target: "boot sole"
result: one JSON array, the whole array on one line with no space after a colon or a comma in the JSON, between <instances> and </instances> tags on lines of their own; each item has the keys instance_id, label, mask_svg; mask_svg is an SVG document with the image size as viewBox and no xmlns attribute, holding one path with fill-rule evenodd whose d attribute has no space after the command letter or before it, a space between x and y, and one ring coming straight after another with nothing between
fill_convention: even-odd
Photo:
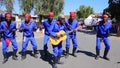
<instances>
[{"instance_id":1,"label":"boot sole","mask_svg":"<svg viewBox=\"0 0 120 68\"><path fill-rule=\"evenodd\" d=\"M8 60L2 61L2 64L4 64L9 60L7 59Z\"/></svg>"}]
</instances>

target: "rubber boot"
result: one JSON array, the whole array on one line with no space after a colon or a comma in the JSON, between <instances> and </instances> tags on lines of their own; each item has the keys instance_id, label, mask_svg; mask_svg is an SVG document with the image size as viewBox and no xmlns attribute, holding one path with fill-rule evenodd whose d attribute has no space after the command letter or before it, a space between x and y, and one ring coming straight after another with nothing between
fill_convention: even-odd
<instances>
[{"instance_id":1,"label":"rubber boot","mask_svg":"<svg viewBox=\"0 0 120 68\"><path fill-rule=\"evenodd\" d=\"M105 49L103 59L104 57L104 59L109 61L110 60L107 56L107 55L109 51L108 49Z\"/></svg>"},{"instance_id":2,"label":"rubber boot","mask_svg":"<svg viewBox=\"0 0 120 68\"><path fill-rule=\"evenodd\" d=\"M75 53L77 48L73 48L72 54L74 57L78 57L77 56Z\"/></svg>"},{"instance_id":3,"label":"rubber boot","mask_svg":"<svg viewBox=\"0 0 120 68\"><path fill-rule=\"evenodd\" d=\"M24 60L26 59L26 54L27 53L23 52L22 53L21 59Z\"/></svg>"},{"instance_id":4,"label":"rubber boot","mask_svg":"<svg viewBox=\"0 0 120 68\"><path fill-rule=\"evenodd\" d=\"M14 60L18 60L16 53L17 53L17 50L15 50L13 51L13 55L12 59Z\"/></svg>"},{"instance_id":5,"label":"rubber boot","mask_svg":"<svg viewBox=\"0 0 120 68\"><path fill-rule=\"evenodd\" d=\"M57 57L53 57L53 68L57 68Z\"/></svg>"},{"instance_id":6,"label":"rubber boot","mask_svg":"<svg viewBox=\"0 0 120 68\"><path fill-rule=\"evenodd\" d=\"M7 62L8 60L7 54L8 53L4 54L3 55L4 58L2 62L3 64Z\"/></svg>"},{"instance_id":7,"label":"rubber boot","mask_svg":"<svg viewBox=\"0 0 120 68\"><path fill-rule=\"evenodd\" d=\"M37 58L38 58L37 54L38 54L37 50L34 50L34 57Z\"/></svg>"},{"instance_id":8,"label":"rubber boot","mask_svg":"<svg viewBox=\"0 0 120 68\"><path fill-rule=\"evenodd\" d=\"M57 60L57 64L64 64L64 63L60 61L61 55L58 55Z\"/></svg>"},{"instance_id":9,"label":"rubber boot","mask_svg":"<svg viewBox=\"0 0 120 68\"><path fill-rule=\"evenodd\" d=\"M66 53L65 58L68 58L69 54L69 48L66 48Z\"/></svg>"},{"instance_id":10,"label":"rubber boot","mask_svg":"<svg viewBox=\"0 0 120 68\"><path fill-rule=\"evenodd\" d=\"M49 57L48 52L47 50L44 50L44 58L47 59Z\"/></svg>"},{"instance_id":11,"label":"rubber boot","mask_svg":"<svg viewBox=\"0 0 120 68\"><path fill-rule=\"evenodd\" d=\"M101 57L99 56L100 54L100 50L97 50L96 48L96 54L95 59L97 60Z\"/></svg>"}]
</instances>

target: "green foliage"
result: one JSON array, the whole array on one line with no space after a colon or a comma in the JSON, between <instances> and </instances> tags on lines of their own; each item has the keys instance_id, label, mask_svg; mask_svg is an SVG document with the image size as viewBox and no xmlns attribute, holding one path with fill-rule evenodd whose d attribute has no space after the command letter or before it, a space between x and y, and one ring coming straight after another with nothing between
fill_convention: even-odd
<instances>
[{"instance_id":1,"label":"green foliage","mask_svg":"<svg viewBox=\"0 0 120 68\"><path fill-rule=\"evenodd\" d=\"M38 14L43 15L47 15L47 13L51 11L55 13L56 16L62 12L64 5L64 0L18 0L19 2L20 7L19 5L20 9L20 10L22 14L29 13L31 13L32 10L34 10L34 13L38 15ZM12 12L13 8L14 10L13 6L15 2L13 1L15 0L0 0L0 6L5 6L5 8L6 8L8 12Z\"/></svg>"},{"instance_id":2,"label":"green foliage","mask_svg":"<svg viewBox=\"0 0 120 68\"><path fill-rule=\"evenodd\" d=\"M3 2L4 4L4 0L0 0L0 6L1 8L3 4L4 6Z\"/></svg>"},{"instance_id":3,"label":"green foliage","mask_svg":"<svg viewBox=\"0 0 120 68\"><path fill-rule=\"evenodd\" d=\"M115 17L120 16L120 0L109 0L108 4L109 3L108 9L107 7L104 11L105 14L107 12L111 14L111 18Z\"/></svg>"},{"instance_id":4,"label":"green foliage","mask_svg":"<svg viewBox=\"0 0 120 68\"><path fill-rule=\"evenodd\" d=\"M13 8L13 6L14 0L0 0L0 6L5 6L6 10L8 11L6 12L12 12Z\"/></svg>"},{"instance_id":5,"label":"green foliage","mask_svg":"<svg viewBox=\"0 0 120 68\"><path fill-rule=\"evenodd\" d=\"M35 14L38 14L47 15L47 13L51 11L55 13L55 15L57 15L62 12L64 4L64 0L36 0L35 5Z\"/></svg>"},{"instance_id":6,"label":"green foliage","mask_svg":"<svg viewBox=\"0 0 120 68\"><path fill-rule=\"evenodd\" d=\"M94 12L93 8L92 8L89 6L82 5L78 8L80 9L77 9L77 18L85 18L89 16L90 14L94 14Z\"/></svg>"},{"instance_id":7,"label":"green foliage","mask_svg":"<svg viewBox=\"0 0 120 68\"><path fill-rule=\"evenodd\" d=\"M26 13L30 13L33 8L34 8L34 1L36 0L28 0L30 1L26 0L19 0L20 6L20 8L22 12L22 14Z\"/></svg>"}]
</instances>

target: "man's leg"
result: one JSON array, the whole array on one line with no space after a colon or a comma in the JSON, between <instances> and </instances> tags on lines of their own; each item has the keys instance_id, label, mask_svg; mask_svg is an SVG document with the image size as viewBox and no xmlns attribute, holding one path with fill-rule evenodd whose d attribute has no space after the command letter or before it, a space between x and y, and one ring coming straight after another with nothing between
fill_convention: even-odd
<instances>
[{"instance_id":1,"label":"man's leg","mask_svg":"<svg viewBox=\"0 0 120 68\"><path fill-rule=\"evenodd\" d=\"M37 45L36 41L34 37L31 37L30 42L31 40L32 47L34 51L34 57L37 58L38 58L37 53L38 55L37 49Z\"/></svg>"},{"instance_id":2,"label":"man's leg","mask_svg":"<svg viewBox=\"0 0 120 68\"><path fill-rule=\"evenodd\" d=\"M2 62L3 64L7 62L8 60L7 52L8 50L8 46L6 45L6 41L3 37L2 39L2 46L3 56L4 58Z\"/></svg>"},{"instance_id":3,"label":"man's leg","mask_svg":"<svg viewBox=\"0 0 120 68\"><path fill-rule=\"evenodd\" d=\"M66 56L64 57L68 58L69 54L70 42L70 37L71 36L67 35L66 44Z\"/></svg>"},{"instance_id":4,"label":"man's leg","mask_svg":"<svg viewBox=\"0 0 120 68\"><path fill-rule=\"evenodd\" d=\"M26 39L23 40L22 45L22 57L21 55L22 60L26 59L26 50L28 49L26 49L28 45L29 39L27 36Z\"/></svg>"},{"instance_id":5,"label":"man's leg","mask_svg":"<svg viewBox=\"0 0 120 68\"><path fill-rule=\"evenodd\" d=\"M104 42L105 46L104 54L103 58L107 60L109 60L109 57L108 59L107 55L110 49L110 43L108 38L104 38Z\"/></svg>"},{"instance_id":6,"label":"man's leg","mask_svg":"<svg viewBox=\"0 0 120 68\"><path fill-rule=\"evenodd\" d=\"M52 45L53 47L53 68L57 68L57 64L56 66L57 62L58 50L58 46Z\"/></svg>"},{"instance_id":7,"label":"man's leg","mask_svg":"<svg viewBox=\"0 0 120 68\"><path fill-rule=\"evenodd\" d=\"M47 48L48 50L47 44L49 40L49 36L47 35L45 35L44 38L44 52L46 59L48 55L48 53Z\"/></svg>"},{"instance_id":8,"label":"man's leg","mask_svg":"<svg viewBox=\"0 0 120 68\"><path fill-rule=\"evenodd\" d=\"M13 58L12 56L13 60L18 60L16 53L17 53L18 48L16 40L16 38L15 38L11 39L11 40L13 51Z\"/></svg>"},{"instance_id":9,"label":"man's leg","mask_svg":"<svg viewBox=\"0 0 120 68\"><path fill-rule=\"evenodd\" d=\"M99 59L100 51L101 46L99 45L101 45L101 41L102 39L97 37L96 40L96 54L95 59L98 60Z\"/></svg>"},{"instance_id":10,"label":"man's leg","mask_svg":"<svg viewBox=\"0 0 120 68\"><path fill-rule=\"evenodd\" d=\"M76 35L73 39L72 37L73 48L72 55L75 57L77 57L77 55L75 55L75 53L78 47Z\"/></svg>"},{"instance_id":11,"label":"man's leg","mask_svg":"<svg viewBox=\"0 0 120 68\"><path fill-rule=\"evenodd\" d=\"M64 63L60 61L61 55L63 54L62 43L62 41L58 46L58 53L57 60L58 58L57 62L58 64L62 64Z\"/></svg>"}]
</instances>

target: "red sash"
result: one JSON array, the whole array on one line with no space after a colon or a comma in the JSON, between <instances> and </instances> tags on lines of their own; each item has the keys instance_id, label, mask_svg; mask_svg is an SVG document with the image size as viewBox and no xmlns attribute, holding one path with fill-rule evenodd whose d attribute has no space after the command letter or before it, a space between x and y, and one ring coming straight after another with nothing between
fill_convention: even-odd
<instances>
[{"instance_id":1,"label":"red sash","mask_svg":"<svg viewBox=\"0 0 120 68\"><path fill-rule=\"evenodd\" d=\"M6 40L6 45L9 46L10 44L10 39L8 37Z\"/></svg>"}]
</instances>

